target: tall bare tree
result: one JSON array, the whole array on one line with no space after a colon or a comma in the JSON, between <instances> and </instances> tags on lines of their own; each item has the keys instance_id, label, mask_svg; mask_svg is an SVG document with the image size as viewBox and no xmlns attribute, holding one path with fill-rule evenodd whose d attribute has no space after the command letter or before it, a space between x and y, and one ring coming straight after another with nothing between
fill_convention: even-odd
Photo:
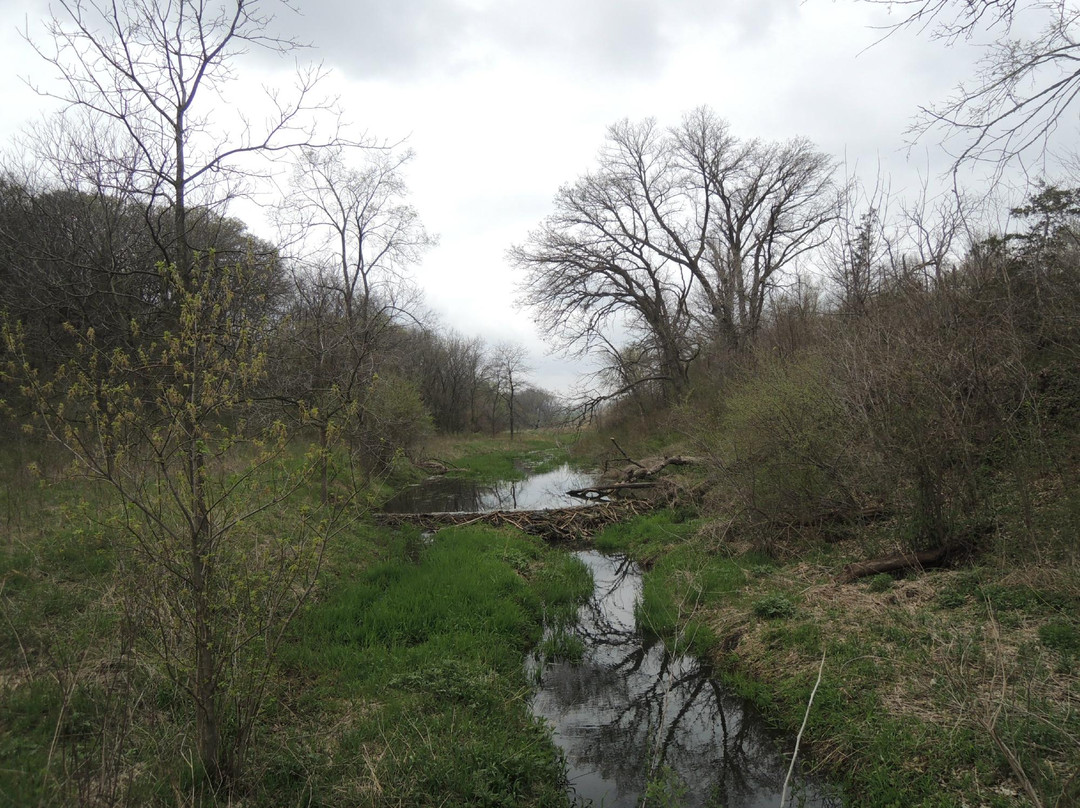
<instances>
[{"instance_id":1,"label":"tall bare tree","mask_svg":"<svg viewBox=\"0 0 1080 808\"><path fill-rule=\"evenodd\" d=\"M367 151L361 168L350 165L346 148L303 149L294 169L289 195L276 212L280 231L295 253L297 301L293 333L303 344L297 347L306 361L283 370L284 376L294 379L289 395L314 405L322 444L326 448L334 421L351 436L365 424L365 400L374 380L380 355L389 352L393 339L406 337L402 325L418 322L419 296L408 279L407 271L435 241L425 230L415 209L409 204L402 170L413 155L387 148ZM323 453L323 497L327 496L329 457Z\"/></svg>"},{"instance_id":2,"label":"tall bare tree","mask_svg":"<svg viewBox=\"0 0 1080 808\"><path fill-rule=\"evenodd\" d=\"M711 324L723 344L732 349L744 349L759 331L765 303L781 272L826 241L836 215L837 190L834 185L835 162L803 138L779 144L756 140L741 142L729 134L728 125L704 107L686 116L675 134L678 158L686 168L687 181L697 186L700 228L705 237L701 260L687 261L709 309Z\"/></svg>"},{"instance_id":3,"label":"tall bare tree","mask_svg":"<svg viewBox=\"0 0 1080 808\"><path fill-rule=\"evenodd\" d=\"M488 361L488 375L493 387L492 398L492 435L495 431L496 417L496 409L500 400L506 402L507 408L511 441L514 437L516 425L516 396L524 381L524 376L532 370L527 362L527 351L523 346L508 342L501 342L493 348Z\"/></svg>"},{"instance_id":4,"label":"tall bare tree","mask_svg":"<svg viewBox=\"0 0 1080 808\"><path fill-rule=\"evenodd\" d=\"M350 166L345 148L303 149L296 165L287 201L282 205L278 218L288 233L288 242L299 242L307 259L328 267L338 276L333 282L348 321L361 325L385 313L409 316L405 306L411 302L406 272L436 241L423 227L417 211L408 203L403 171L413 153L386 148L366 151L361 167Z\"/></svg>"},{"instance_id":5,"label":"tall bare tree","mask_svg":"<svg viewBox=\"0 0 1080 808\"><path fill-rule=\"evenodd\" d=\"M688 385L688 366L696 351L691 308L691 277L671 256L679 252L668 233L685 231L695 224L681 215L693 207L679 181L668 138L652 119L635 125L625 121L611 127L596 170L561 188L555 199L555 210L525 244L511 249L511 260L524 271L523 300L549 338L566 351L585 353L604 347L612 331L626 330L656 355L656 363L672 394L679 395ZM698 255L703 251L704 234L698 231L696 237Z\"/></svg>"},{"instance_id":6,"label":"tall bare tree","mask_svg":"<svg viewBox=\"0 0 1080 808\"><path fill-rule=\"evenodd\" d=\"M759 329L765 301L783 271L823 242L836 212L833 161L801 139L779 144L738 140L710 110L703 107L688 114L679 126L664 131L652 118L636 124L625 121L610 127L597 169L558 191L554 211L524 245L511 249L511 260L524 271L523 300L550 337L566 350L608 350L615 331L628 331L638 349L650 351L670 393L677 396L687 388L690 364L706 339L736 350L747 346Z\"/></svg>"}]
</instances>

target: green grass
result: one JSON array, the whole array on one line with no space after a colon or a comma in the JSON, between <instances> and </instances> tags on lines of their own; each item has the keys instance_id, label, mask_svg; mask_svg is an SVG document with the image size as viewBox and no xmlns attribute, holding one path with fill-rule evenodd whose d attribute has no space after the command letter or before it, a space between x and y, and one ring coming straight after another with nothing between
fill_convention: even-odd
<instances>
[{"instance_id":1,"label":"green grass","mask_svg":"<svg viewBox=\"0 0 1080 808\"><path fill-rule=\"evenodd\" d=\"M414 564L397 559L374 566L352 581L343 581L301 620L285 666L298 678L316 672L314 686L321 700L344 700L367 706L346 732L330 740L335 766L356 767L362 760L384 789L378 799L365 797L359 785L354 794L361 804L391 804L552 805L566 803L560 760L543 729L529 714L522 655L541 638L544 615L572 609L592 590L587 570L574 558L553 552L527 536L484 528L445 530ZM320 778L348 780L348 774L333 768Z\"/></svg>"},{"instance_id":2,"label":"green grass","mask_svg":"<svg viewBox=\"0 0 1080 808\"><path fill-rule=\"evenodd\" d=\"M521 436L512 441L498 439L471 442L466 448L458 447L463 453L453 459L456 468L451 474L486 482L519 480L531 474L537 474L552 470L570 461L569 448L550 437L527 437Z\"/></svg>"},{"instance_id":3,"label":"green grass","mask_svg":"<svg viewBox=\"0 0 1080 808\"><path fill-rule=\"evenodd\" d=\"M1068 577L1027 579L1010 568L980 567L894 579L885 575L837 589L834 576L849 559L836 544L805 548L802 556L786 563L753 554L724 556L697 523L667 510L606 529L596 543L604 549L628 552L647 566L638 623L676 649L711 657L730 686L755 703L769 721L792 732L800 727L823 651L826 663L807 729L807 754L818 760L843 762L825 777L842 788L852 806L957 808L976 803L994 808L1017 808L1027 803L998 745L975 717L993 714L995 702L986 698L988 685L1000 694L1002 669L1008 676L1008 704L995 728L1049 804L1068 804L1080 796L1080 785L1069 779L1079 763L1072 740L1080 735L1080 717L1067 694L1078 668L1075 585ZM1025 645L1003 658L992 636L1027 629ZM897 703L914 707L914 714L896 712Z\"/></svg>"},{"instance_id":4,"label":"green grass","mask_svg":"<svg viewBox=\"0 0 1080 808\"><path fill-rule=\"evenodd\" d=\"M564 629L556 629L544 638L538 646L538 655L541 660L554 661L567 661L573 663L579 663L584 657L584 642L581 637Z\"/></svg>"},{"instance_id":5,"label":"green grass","mask_svg":"<svg viewBox=\"0 0 1080 808\"><path fill-rule=\"evenodd\" d=\"M646 564L663 553L671 546L680 544L691 538L698 529L700 523L695 520L689 512L670 509L663 509L653 513L623 522L610 525L595 537L594 543L597 549L609 552L618 551L627 553Z\"/></svg>"},{"instance_id":6,"label":"green grass","mask_svg":"<svg viewBox=\"0 0 1080 808\"><path fill-rule=\"evenodd\" d=\"M753 570L763 567L765 559L755 553L734 559L717 556L707 552L696 538L701 525L692 511L685 509L664 509L625 522L610 525L596 537L595 545L600 550L626 552L645 566L642 597L637 607L637 621L647 633L667 641L672 651L694 653L705 657L717 646L718 638L704 618L706 611L741 591Z\"/></svg>"},{"instance_id":7,"label":"green grass","mask_svg":"<svg viewBox=\"0 0 1080 808\"><path fill-rule=\"evenodd\" d=\"M0 523L6 528L0 552L0 805L79 804L80 794L117 805L243 804L251 806L304 805L566 805L562 762L546 728L530 715L524 657L549 625L568 627L593 586L586 566L524 534L481 528L448 531L432 543L414 529L388 530L359 519L329 544L315 597L292 625L285 647L267 683L267 697L239 793L214 795L197 782L193 759L190 699L164 673L162 660L128 651L143 627L124 618L115 520L111 493L82 481L54 482L56 469L45 462L45 478L22 473L29 451L14 459L9 448L0 496ZM297 492L297 507L264 526L275 531L292 531L318 486ZM563 643L558 653L573 654L572 644Z\"/></svg>"}]
</instances>

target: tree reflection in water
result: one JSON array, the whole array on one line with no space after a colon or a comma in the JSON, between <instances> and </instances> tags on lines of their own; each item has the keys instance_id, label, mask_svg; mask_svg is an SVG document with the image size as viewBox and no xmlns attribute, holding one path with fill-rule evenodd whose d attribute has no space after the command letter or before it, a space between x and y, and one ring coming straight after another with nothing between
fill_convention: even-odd
<instances>
[{"instance_id":1,"label":"tree reflection in water","mask_svg":"<svg viewBox=\"0 0 1080 808\"><path fill-rule=\"evenodd\" d=\"M641 593L641 574L629 560L589 551L577 554L591 568L596 585L594 598L581 609L577 631L586 645L581 663L545 663L532 710L551 722L567 760L570 780L579 799L610 808L637 805L650 776L668 767L687 791L682 803L689 806L715 805L730 808L777 807L788 762L781 737L769 730L746 703L711 679L708 668L693 658L669 653L662 642L649 641L636 629L634 606ZM802 779L788 805L825 806L840 805L840 799L823 794L821 787Z\"/></svg>"}]
</instances>

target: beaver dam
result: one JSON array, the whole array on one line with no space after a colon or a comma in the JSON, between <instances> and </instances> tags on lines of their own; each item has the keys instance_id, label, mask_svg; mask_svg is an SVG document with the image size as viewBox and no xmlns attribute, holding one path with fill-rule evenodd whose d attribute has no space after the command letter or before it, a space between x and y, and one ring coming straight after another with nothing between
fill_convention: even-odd
<instances>
[{"instance_id":1,"label":"beaver dam","mask_svg":"<svg viewBox=\"0 0 1080 808\"><path fill-rule=\"evenodd\" d=\"M617 502L606 502L572 507L536 510L498 510L480 513L462 512L403 513L385 513L379 516L381 522L392 525L411 524L433 531L443 527L477 524L486 524L494 526L511 526L554 543L573 543L580 542L609 524L627 519L652 509L653 504L640 500L628 500Z\"/></svg>"},{"instance_id":2,"label":"beaver dam","mask_svg":"<svg viewBox=\"0 0 1080 808\"><path fill-rule=\"evenodd\" d=\"M670 483L650 476L668 465L686 462L683 458L668 459L647 466L635 463L602 478L596 473L577 471L566 465L547 473L532 475L520 481L485 484L453 477L437 477L408 488L385 505L379 520L388 525L410 524L434 531L442 527L478 524L513 527L556 543L581 541L612 523L625 520L649 511L671 494Z\"/></svg>"}]
</instances>

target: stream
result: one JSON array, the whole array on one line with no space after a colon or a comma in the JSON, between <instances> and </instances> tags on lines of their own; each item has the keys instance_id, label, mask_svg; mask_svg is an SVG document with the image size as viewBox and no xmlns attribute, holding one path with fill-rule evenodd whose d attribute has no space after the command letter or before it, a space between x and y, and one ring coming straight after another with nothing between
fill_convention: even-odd
<instances>
[{"instance_id":1,"label":"stream","mask_svg":"<svg viewBox=\"0 0 1080 808\"><path fill-rule=\"evenodd\" d=\"M594 576L594 596L579 609L579 622L573 630L583 641L584 651L581 662L545 661L529 656L526 669L538 687L530 703L534 714L548 722L565 757L575 804L597 808L628 808L641 804L648 782L666 775L678 806L738 808L778 808L795 738L770 729L751 705L713 678L709 668L694 657L670 654L662 641L650 638L637 627L635 607L642 593L642 572L628 558L590 550L576 553ZM489 511L499 509L534 510L581 503L566 496L565 491L592 485L595 476L564 467L520 481L485 485L461 479L435 478L408 488L385 505L386 512ZM783 808L832 808L843 803L834 791L796 770ZM650 798L648 805L673 804Z\"/></svg>"},{"instance_id":2,"label":"stream","mask_svg":"<svg viewBox=\"0 0 1080 808\"><path fill-rule=\"evenodd\" d=\"M663 642L646 638L636 625L635 605L641 595L641 571L625 557L584 550L576 554L591 570L595 582L594 597L581 608L576 632L584 642L584 657L579 663L528 661L529 671L540 684L532 700L532 710L553 726L554 739L565 755L573 795L581 804L607 808L627 808L640 804L648 780L657 777L665 767L680 806L723 806L727 808L778 808L794 739L770 730L752 707L713 678L709 669L694 657L668 654ZM842 804L821 785L800 775L797 768L784 805L824 808Z\"/></svg>"}]
</instances>

